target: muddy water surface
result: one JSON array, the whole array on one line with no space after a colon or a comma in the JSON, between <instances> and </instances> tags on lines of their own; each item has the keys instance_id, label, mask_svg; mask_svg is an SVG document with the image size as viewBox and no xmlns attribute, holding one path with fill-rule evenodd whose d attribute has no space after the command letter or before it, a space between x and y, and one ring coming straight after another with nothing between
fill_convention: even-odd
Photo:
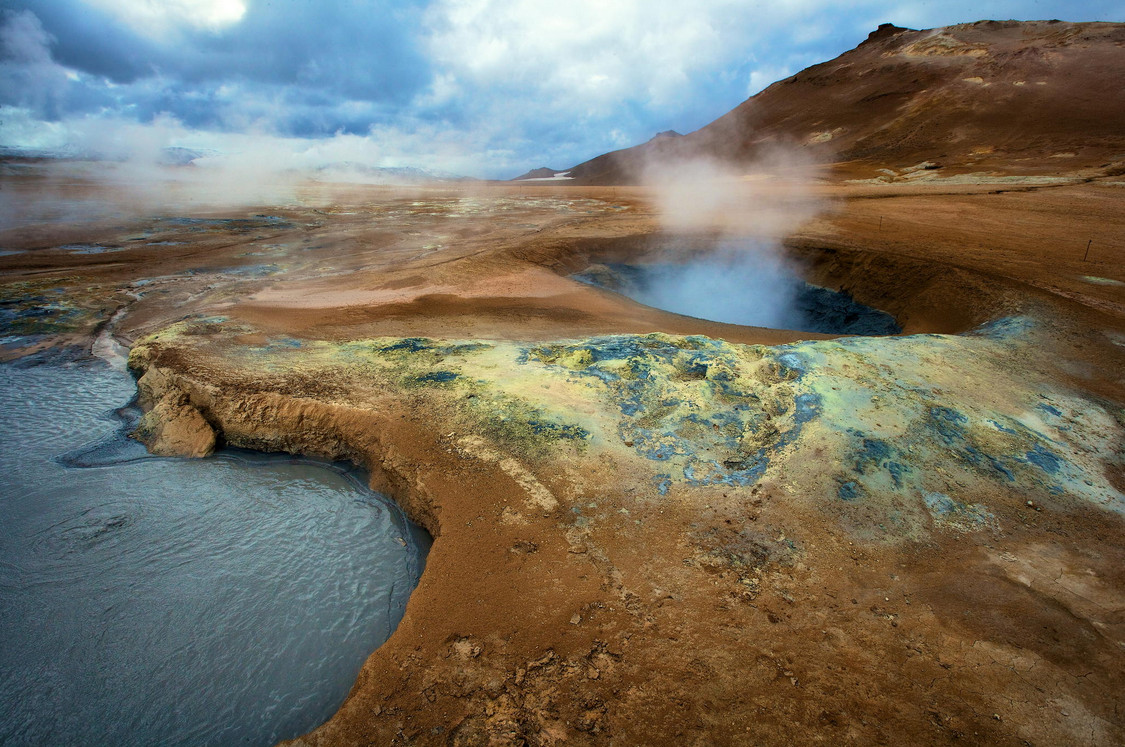
<instances>
[{"instance_id":1,"label":"muddy water surface","mask_svg":"<svg viewBox=\"0 0 1125 747\"><path fill-rule=\"evenodd\" d=\"M99 363L0 367L0 662L0 744L265 745L303 733L327 719L341 705L364 660L395 629L420 572L428 540L394 506L341 467L242 453L197 460L153 459L118 439L123 423L111 413L134 394L132 379Z\"/></svg>"},{"instance_id":2,"label":"muddy water surface","mask_svg":"<svg viewBox=\"0 0 1125 747\"><path fill-rule=\"evenodd\" d=\"M634 265L615 263L594 265L573 276L577 280L619 293L650 307L697 318L733 324L841 335L892 335L901 333L902 329L890 314L858 303L848 293L808 284L776 259L771 262L766 257L760 265L738 254L690 264L646 264Z\"/></svg>"}]
</instances>

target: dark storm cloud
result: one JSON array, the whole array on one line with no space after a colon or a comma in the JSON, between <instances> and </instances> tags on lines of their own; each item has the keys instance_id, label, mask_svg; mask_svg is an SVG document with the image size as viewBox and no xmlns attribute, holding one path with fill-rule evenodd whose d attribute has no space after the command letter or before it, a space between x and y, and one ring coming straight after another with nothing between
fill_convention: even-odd
<instances>
[{"instance_id":1,"label":"dark storm cloud","mask_svg":"<svg viewBox=\"0 0 1125 747\"><path fill-rule=\"evenodd\" d=\"M407 101L429 80L429 64L416 45L417 7L402 2L356 2L352 0L321 0L317 2L251 3L243 20L222 33L194 32L189 38L192 44L178 60L186 80L212 80L236 77L251 81L305 87L354 99L372 101Z\"/></svg>"},{"instance_id":2,"label":"dark storm cloud","mask_svg":"<svg viewBox=\"0 0 1125 747\"><path fill-rule=\"evenodd\" d=\"M12 45L0 58L0 146L65 151L67 142L87 148L114 133L153 131L152 138L231 155L246 154L249 144L264 145L261 162L280 162L285 151L302 163L329 151L334 162L366 158L372 165L414 165L480 176L510 176L542 164L563 169L610 150L634 145L670 128L687 134L713 120L772 83L855 46L882 21L919 28L974 21L981 17L1125 20L1123 0L997 0L983 11L978 0L857 0L843 4L825 0L788 0L772 3L733 0L568 0L564 3L535 0L245 0L245 13L236 0L0 0L0 24Z\"/></svg>"},{"instance_id":3,"label":"dark storm cloud","mask_svg":"<svg viewBox=\"0 0 1125 747\"><path fill-rule=\"evenodd\" d=\"M104 77L116 83L128 83L153 72L152 64L160 59L160 54L154 45L118 22L106 13L73 0L13 0L9 6L15 11L30 11L36 15L45 29L55 38L51 49L54 59L61 65L96 76Z\"/></svg>"},{"instance_id":4,"label":"dark storm cloud","mask_svg":"<svg viewBox=\"0 0 1125 747\"><path fill-rule=\"evenodd\" d=\"M115 17L77 0L25 0L13 3L13 10L33 12L52 39L50 52L57 64L91 76L71 85L58 110L43 112L53 119L68 111L89 111L94 101L117 108L143 121L167 111L191 126L234 127L269 116L270 125L279 132L305 135L364 130L373 123L362 118L378 114L373 105L406 104L429 82L430 66L415 44L418 9L414 4L388 1L320 0L316 2L250 2L242 20L224 29L176 28L156 39L148 39ZM233 89L240 95L234 100L220 92ZM103 83L107 80L120 86L109 93Z\"/></svg>"}]
</instances>

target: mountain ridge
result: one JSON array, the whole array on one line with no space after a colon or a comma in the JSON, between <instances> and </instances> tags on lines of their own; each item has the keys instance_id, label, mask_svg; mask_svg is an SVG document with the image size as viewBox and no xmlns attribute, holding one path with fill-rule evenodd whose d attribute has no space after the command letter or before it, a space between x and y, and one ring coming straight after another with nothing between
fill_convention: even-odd
<instances>
[{"instance_id":1,"label":"mountain ridge","mask_svg":"<svg viewBox=\"0 0 1125 747\"><path fill-rule=\"evenodd\" d=\"M883 23L854 49L775 83L697 131L675 138L656 138L636 146L598 156L570 168L571 184L628 184L643 181L645 168L682 159L704 158L736 166L748 164L779 147L804 153L808 160L845 166L849 171L873 175L881 168L904 168L927 161L954 171L999 170L1008 173L1040 173L1111 167L1125 158L1125 23L1075 22L1049 21L985 21L919 31Z\"/></svg>"}]
</instances>

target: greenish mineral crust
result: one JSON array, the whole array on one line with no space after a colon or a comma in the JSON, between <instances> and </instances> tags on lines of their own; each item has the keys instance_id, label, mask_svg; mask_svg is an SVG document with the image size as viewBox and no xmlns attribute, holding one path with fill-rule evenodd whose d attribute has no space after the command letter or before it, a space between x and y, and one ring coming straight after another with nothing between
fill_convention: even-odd
<instances>
[{"instance_id":1,"label":"greenish mineral crust","mask_svg":"<svg viewBox=\"0 0 1125 747\"><path fill-rule=\"evenodd\" d=\"M1030 316L1004 318L966 334L820 340L773 346L739 344L702 335L621 334L538 342L397 337L327 340L267 334L245 322L214 316L184 320L135 343L129 356L147 413L141 429L153 449L203 447L210 431L219 443L350 459L371 469L373 485L390 493L437 537L426 572L396 635L372 656L353 695L333 721L296 744L357 743L340 723L394 738L400 713L427 720L418 735L518 716L593 745L606 724L630 725L673 693L696 713L746 720L746 672L756 672L751 694L787 708L853 709L856 700L839 682L865 683L924 714L933 702L991 682L1004 698L1055 690L1072 699L1113 682L1121 626L1108 606L1121 597L1084 569L1111 575L1116 562L1098 537L1117 537L1125 509L1121 485L1125 412L1093 394L1069 387L1043 352L1059 345L1050 326ZM1072 675L1087 671L1095 649L1108 662L1092 686ZM734 704L716 707L712 691ZM1026 668L1012 678L1010 661Z\"/></svg>"},{"instance_id":2,"label":"greenish mineral crust","mask_svg":"<svg viewBox=\"0 0 1125 747\"><path fill-rule=\"evenodd\" d=\"M534 472L548 463L580 465L606 455L627 469L639 486L638 499L692 501L699 490L748 488L764 480L781 485L791 501L834 516L856 536L891 543L921 539L936 531L984 531L1002 528L1001 514L1028 500L1067 509L1086 504L1125 514L1125 498L1107 479L1107 464L1117 461L1122 432L1119 410L1030 375L1011 376L1011 360L1032 354L1038 330L1030 319L1006 319L964 336L922 335L897 338L850 338L775 346L740 345L700 336L618 335L540 344L389 337L338 342L279 339L248 348L228 342L253 330L215 318L184 321L136 344L130 362L138 372L161 366L161 356L175 355L181 363L176 381L186 394L153 393L149 399L191 424L186 407L208 414L208 388L181 361L193 361L223 377L256 378L255 387L330 406L364 409L383 399L416 403L452 441L471 439L470 452L491 454L492 462L511 457ZM967 493L988 498L964 504L947 496ZM155 433L158 409L146 416L145 429Z\"/></svg>"},{"instance_id":3,"label":"greenish mineral crust","mask_svg":"<svg viewBox=\"0 0 1125 747\"><path fill-rule=\"evenodd\" d=\"M81 277L64 276L43 280L8 282L0 286L0 336L43 336L66 335L94 328L106 307L105 288L90 285Z\"/></svg>"}]
</instances>

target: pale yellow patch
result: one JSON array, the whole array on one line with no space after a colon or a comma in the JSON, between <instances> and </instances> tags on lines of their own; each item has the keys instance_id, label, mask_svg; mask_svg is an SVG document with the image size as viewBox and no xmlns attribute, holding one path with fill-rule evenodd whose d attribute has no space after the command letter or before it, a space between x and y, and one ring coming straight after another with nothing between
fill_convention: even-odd
<instances>
[{"instance_id":1,"label":"pale yellow patch","mask_svg":"<svg viewBox=\"0 0 1125 747\"><path fill-rule=\"evenodd\" d=\"M475 436L466 436L458 441L459 449L465 454L487 462L497 464L501 470L515 481L526 492L528 504L548 513L558 507L558 502L554 495L525 467L517 460L511 457L505 457L489 446L482 438Z\"/></svg>"}]
</instances>

